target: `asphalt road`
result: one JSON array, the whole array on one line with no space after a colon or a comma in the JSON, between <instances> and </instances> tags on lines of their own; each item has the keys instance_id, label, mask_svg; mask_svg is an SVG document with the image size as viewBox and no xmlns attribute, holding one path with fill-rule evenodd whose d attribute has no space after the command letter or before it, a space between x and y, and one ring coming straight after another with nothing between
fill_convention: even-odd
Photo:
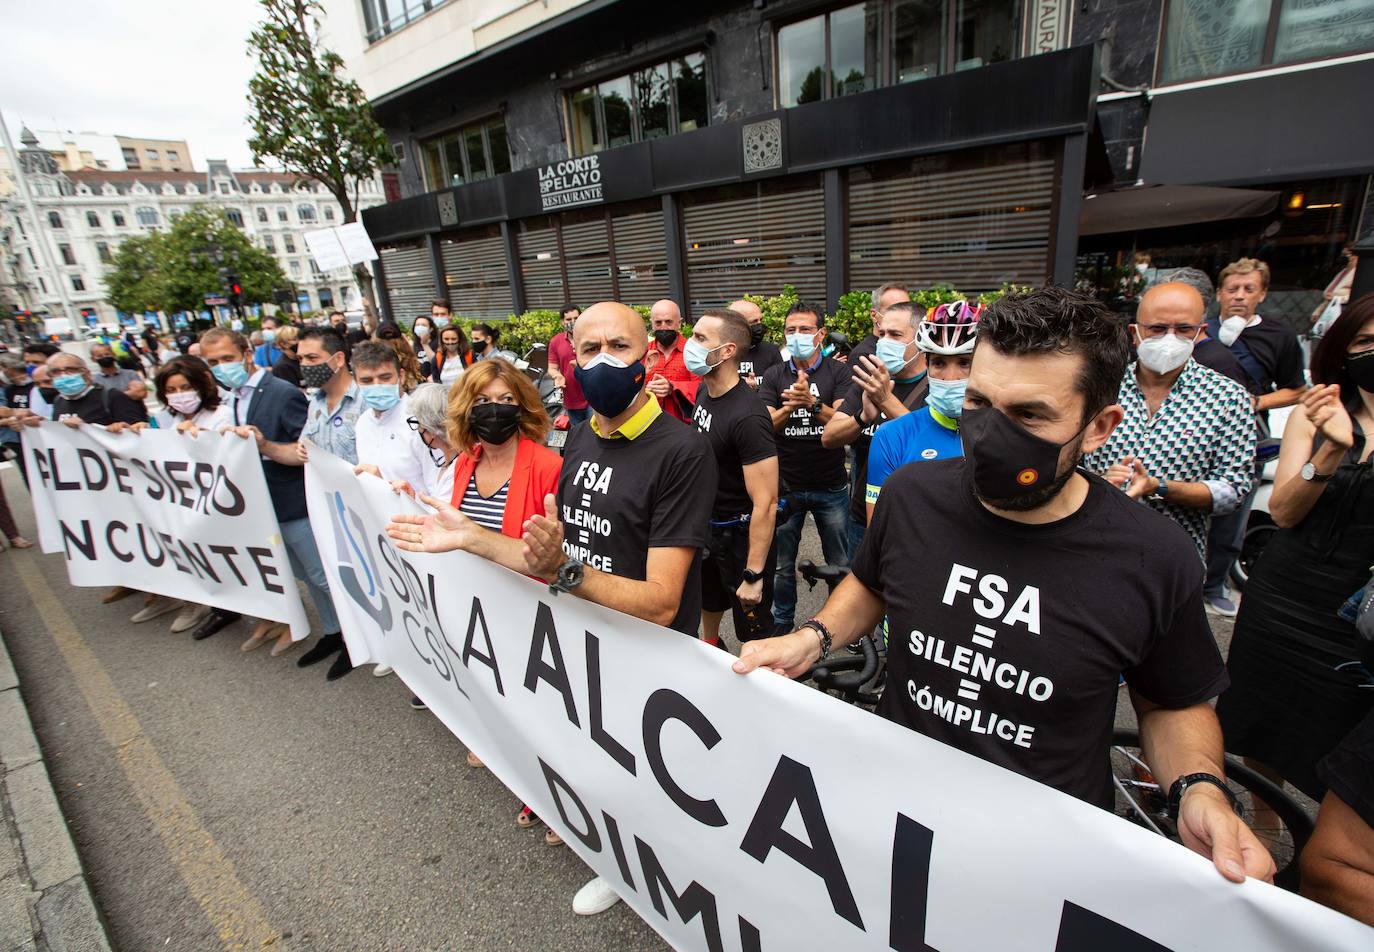
<instances>
[{"instance_id":1,"label":"asphalt road","mask_svg":"<svg viewBox=\"0 0 1374 952\"><path fill-rule=\"evenodd\" d=\"M302 671L293 663L300 650L273 660L264 649L246 656L238 648L247 633L239 624L201 643L169 632L170 615L137 626L127 620L142 604L138 595L108 606L100 603L102 590L69 586L62 559L35 550L0 552L0 621L65 814L113 943L120 950L194 950L264 947L295 949L507 949L620 950L664 948L654 932L623 904L594 919L572 915L570 899L590 874L568 849L544 846L541 831L520 830L514 822L519 802L485 771L466 766L463 747L431 715L408 708L409 693L397 677L375 678L364 668L333 684L325 682L325 663ZM0 477L22 531L36 539L26 492L12 466L5 465ZM799 587L799 619L819 609L825 588L811 592ZM821 561L817 539L808 525L801 556ZM1230 623L1212 619L1224 648L1229 641ZM1124 702L1117 722L1134 722Z\"/></svg>"}]
</instances>

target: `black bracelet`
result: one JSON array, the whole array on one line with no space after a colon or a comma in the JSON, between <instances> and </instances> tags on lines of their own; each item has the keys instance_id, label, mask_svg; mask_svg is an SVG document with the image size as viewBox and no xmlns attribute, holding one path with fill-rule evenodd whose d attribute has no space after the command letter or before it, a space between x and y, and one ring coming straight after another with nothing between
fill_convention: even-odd
<instances>
[{"instance_id":1,"label":"black bracelet","mask_svg":"<svg viewBox=\"0 0 1374 952\"><path fill-rule=\"evenodd\" d=\"M1170 819L1176 823L1178 819L1182 799L1188 788L1199 783L1211 784L1222 790L1229 802L1232 809L1238 816L1242 815L1243 809L1235 795L1224 780L1210 773L1200 772L1178 777L1170 787L1167 799L1167 811Z\"/></svg>"},{"instance_id":2,"label":"black bracelet","mask_svg":"<svg viewBox=\"0 0 1374 952\"><path fill-rule=\"evenodd\" d=\"M817 618L814 617L801 624L801 628L811 627L820 637L820 659L824 659L829 655L833 642L832 634L826 625Z\"/></svg>"}]
</instances>

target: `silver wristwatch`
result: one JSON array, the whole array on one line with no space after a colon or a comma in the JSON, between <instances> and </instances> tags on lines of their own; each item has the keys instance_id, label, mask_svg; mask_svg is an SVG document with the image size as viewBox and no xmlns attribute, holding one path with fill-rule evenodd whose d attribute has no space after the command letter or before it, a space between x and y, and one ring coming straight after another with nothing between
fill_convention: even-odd
<instances>
[{"instance_id":1,"label":"silver wristwatch","mask_svg":"<svg viewBox=\"0 0 1374 952\"><path fill-rule=\"evenodd\" d=\"M585 572L585 565L579 560L569 557L559 568L555 576L549 584L549 590L551 594L570 593L583 583Z\"/></svg>"},{"instance_id":2,"label":"silver wristwatch","mask_svg":"<svg viewBox=\"0 0 1374 952\"><path fill-rule=\"evenodd\" d=\"M1304 480L1309 482L1320 483L1328 482L1332 478L1334 474L1322 474L1317 471L1314 463L1310 461L1303 465L1300 471L1300 477Z\"/></svg>"}]
</instances>

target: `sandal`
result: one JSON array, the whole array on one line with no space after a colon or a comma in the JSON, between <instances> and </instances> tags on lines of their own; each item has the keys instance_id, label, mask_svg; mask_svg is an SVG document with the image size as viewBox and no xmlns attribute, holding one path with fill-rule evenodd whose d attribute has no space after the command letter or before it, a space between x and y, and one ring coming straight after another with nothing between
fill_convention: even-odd
<instances>
[{"instance_id":1,"label":"sandal","mask_svg":"<svg viewBox=\"0 0 1374 952\"><path fill-rule=\"evenodd\" d=\"M541 822L539 818L531 809L528 805L523 805L516 819L517 825L524 829L528 829L537 825Z\"/></svg>"},{"instance_id":2,"label":"sandal","mask_svg":"<svg viewBox=\"0 0 1374 952\"><path fill-rule=\"evenodd\" d=\"M483 768L485 765L473 752L469 751L466 756L466 761L469 767L476 768Z\"/></svg>"},{"instance_id":3,"label":"sandal","mask_svg":"<svg viewBox=\"0 0 1374 952\"><path fill-rule=\"evenodd\" d=\"M544 839L545 844L549 846L557 846L564 845L564 841L558 833L549 827L546 831Z\"/></svg>"}]
</instances>

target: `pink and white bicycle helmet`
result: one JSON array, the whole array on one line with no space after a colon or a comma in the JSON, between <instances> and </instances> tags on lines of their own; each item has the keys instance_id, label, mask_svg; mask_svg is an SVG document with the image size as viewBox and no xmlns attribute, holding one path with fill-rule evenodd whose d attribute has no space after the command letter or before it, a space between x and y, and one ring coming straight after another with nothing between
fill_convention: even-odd
<instances>
[{"instance_id":1,"label":"pink and white bicycle helmet","mask_svg":"<svg viewBox=\"0 0 1374 952\"><path fill-rule=\"evenodd\" d=\"M944 355L958 355L971 353L975 346L978 323L983 307L963 300L957 300L930 309L918 326L916 338L918 347L922 352Z\"/></svg>"}]
</instances>

